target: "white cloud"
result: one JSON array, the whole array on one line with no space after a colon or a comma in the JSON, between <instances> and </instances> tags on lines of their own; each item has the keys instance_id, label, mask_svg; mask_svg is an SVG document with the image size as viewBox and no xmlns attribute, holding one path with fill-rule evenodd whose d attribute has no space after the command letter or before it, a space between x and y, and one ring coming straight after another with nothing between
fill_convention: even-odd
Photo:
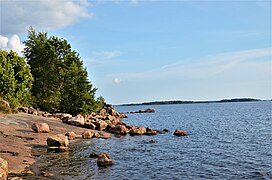
<instances>
[{"instance_id":1,"label":"white cloud","mask_svg":"<svg viewBox=\"0 0 272 180\"><path fill-rule=\"evenodd\" d=\"M119 84L123 81L122 80L116 77L113 79L113 81L115 84Z\"/></svg>"},{"instance_id":2,"label":"white cloud","mask_svg":"<svg viewBox=\"0 0 272 180\"><path fill-rule=\"evenodd\" d=\"M169 79L178 78L188 78L199 79L210 78L224 73L227 74L234 69L238 72L237 67L253 67L252 64L255 64L259 71L263 73L267 73L271 75L271 72L263 71L259 68L267 69L266 65L271 67L272 49L270 48L265 48L263 49L255 49L244 51L223 53L219 54L210 55L194 61L196 63L183 63L182 61L167 65L160 68L148 71L140 72L136 73L132 73L114 74L109 76L113 77L117 76L127 81L144 80L151 80L165 78ZM262 62L265 61L265 63Z\"/></svg>"},{"instance_id":3,"label":"white cloud","mask_svg":"<svg viewBox=\"0 0 272 180\"><path fill-rule=\"evenodd\" d=\"M131 0L131 2L130 0L131 4L136 5L136 6L140 4L140 0Z\"/></svg>"},{"instance_id":4,"label":"white cloud","mask_svg":"<svg viewBox=\"0 0 272 180\"><path fill-rule=\"evenodd\" d=\"M121 52L117 50L112 50L114 51L110 51L94 52L92 53L90 58L86 58L89 59L86 63L97 64L102 64L106 61L113 59L120 56L122 54Z\"/></svg>"},{"instance_id":5,"label":"white cloud","mask_svg":"<svg viewBox=\"0 0 272 180\"><path fill-rule=\"evenodd\" d=\"M20 55L22 55L22 52L25 46L24 45L20 40L19 36L15 34L10 37L10 38L3 36L0 35L0 49L9 51L11 50L16 52Z\"/></svg>"},{"instance_id":6,"label":"white cloud","mask_svg":"<svg viewBox=\"0 0 272 180\"><path fill-rule=\"evenodd\" d=\"M5 0L1 2L1 34L5 36L25 32L31 26L39 30L48 30L61 28L69 25L75 22L80 18L90 18L94 17L94 14L88 11L88 7L91 4L86 0L82 0L78 1L74 0L54 0L56 1L48 0L41 0L35 1L29 0L25 1L11 0Z\"/></svg>"},{"instance_id":7,"label":"white cloud","mask_svg":"<svg viewBox=\"0 0 272 180\"><path fill-rule=\"evenodd\" d=\"M0 35L0 48L3 49L7 47L8 39L8 38Z\"/></svg>"}]
</instances>

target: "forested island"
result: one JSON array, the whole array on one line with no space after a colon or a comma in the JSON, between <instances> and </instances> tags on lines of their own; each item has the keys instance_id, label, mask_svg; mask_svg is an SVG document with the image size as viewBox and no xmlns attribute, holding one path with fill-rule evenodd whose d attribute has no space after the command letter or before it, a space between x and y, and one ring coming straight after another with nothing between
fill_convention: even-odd
<instances>
[{"instance_id":1,"label":"forested island","mask_svg":"<svg viewBox=\"0 0 272 180\"><path fill-rule=\"evenodd\" d=\"M209 103L219 103L236 102L249 102L258 101L262 101L261 99L247 98L237 98L233 99L226 99L211 101L183 101L179 100L163 101L157 101L149 102L139 103L123 104L120 106L130 106L147 105L160 105L177 104L192 104Z\"/></svg>"}]
</instances>

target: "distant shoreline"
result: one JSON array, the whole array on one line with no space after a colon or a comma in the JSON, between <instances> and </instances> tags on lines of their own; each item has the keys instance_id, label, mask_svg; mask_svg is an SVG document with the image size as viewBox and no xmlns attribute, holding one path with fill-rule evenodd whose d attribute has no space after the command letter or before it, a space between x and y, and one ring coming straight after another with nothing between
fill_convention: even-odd
<instances>
[{"instance_id":1,"label":"distant shoreline","mask_svg":"<svg viewBox=\"0 0 272 180\"><path fill-rule=\"evenodd\" d=\"M136 103L120 104L120 106L132 106L149 105L161 105L178 104L196 104L213 103L220 103L237 102L248 102L265 101L272 101L270 100L265 100L250 98L235 98L233 99L226 99L210 101L183 101L179 100L161 101L154 101L150 102Z\"/></svg>"}]
</instances>

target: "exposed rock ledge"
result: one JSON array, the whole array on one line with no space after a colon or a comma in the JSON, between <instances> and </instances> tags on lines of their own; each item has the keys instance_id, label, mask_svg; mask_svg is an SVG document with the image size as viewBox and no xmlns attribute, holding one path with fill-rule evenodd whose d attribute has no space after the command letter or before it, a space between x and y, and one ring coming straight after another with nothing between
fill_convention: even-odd
<instances>
[{"instance_id":1,"label":"exposed rock ledge","mask_svg":"<svg viewBox=\"0 0 272 180\"><path fill-rule=\"evenodd\" d=\"M24 113L20 113L16 114L0 114L0 157L8 161L9 167L9 177L15 176L19 176L30 172L28 167L35 163L39 154L35 151L36 147L42 147L47 148L47 138L54 135L61 134L65 134L68 132L74 132L77 134L82 134L87 129L80 127L72 126L64 123L57 118L47 118L40 116L33 115ZM47 123L50 128L50 133L35 133L31 128L34 123ZM90 130L94 134L101 131L94 130ZM105 134L107 132L101 132Z\"/></svg>"}]
</instances>

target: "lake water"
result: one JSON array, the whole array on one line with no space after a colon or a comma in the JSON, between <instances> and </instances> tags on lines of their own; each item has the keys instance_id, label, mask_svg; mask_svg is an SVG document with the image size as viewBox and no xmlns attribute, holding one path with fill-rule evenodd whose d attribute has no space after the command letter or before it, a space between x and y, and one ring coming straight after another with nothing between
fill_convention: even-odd
<instances>
[{"instance_id":1,"label":"lake water","mask_svg":"<svg viewBox=\"0 0 272 180\"><path fill-rule=\"evenodd\" d=\"M128 114L129 118L122 120L128 124L140 126L151 127L154 129L170 129L169 133L153 136L135 136L113 137L107 140L101 139L84 140L76 141L70 145L71 150L67 153L51 154L46 157L46 166L40 168L40 170L46 170L58 175L55 179L171 179L272 179L272 102L249 102L247 103L221 103L199 104L169 105L147 106L117 106L116 109L121 112L134 111L149 108L156 108L156 113L136 114ZM114 165L106 168L98 168L96 164L96 160L89 158L89 154L94 151L99 152L107 152L111 155ZM182 129L188 131L190 135L185 137L177 137L172 135L175 129ZM157 143L149 144L145 143L153 139Z\"/></svg>"}]
</instances>

